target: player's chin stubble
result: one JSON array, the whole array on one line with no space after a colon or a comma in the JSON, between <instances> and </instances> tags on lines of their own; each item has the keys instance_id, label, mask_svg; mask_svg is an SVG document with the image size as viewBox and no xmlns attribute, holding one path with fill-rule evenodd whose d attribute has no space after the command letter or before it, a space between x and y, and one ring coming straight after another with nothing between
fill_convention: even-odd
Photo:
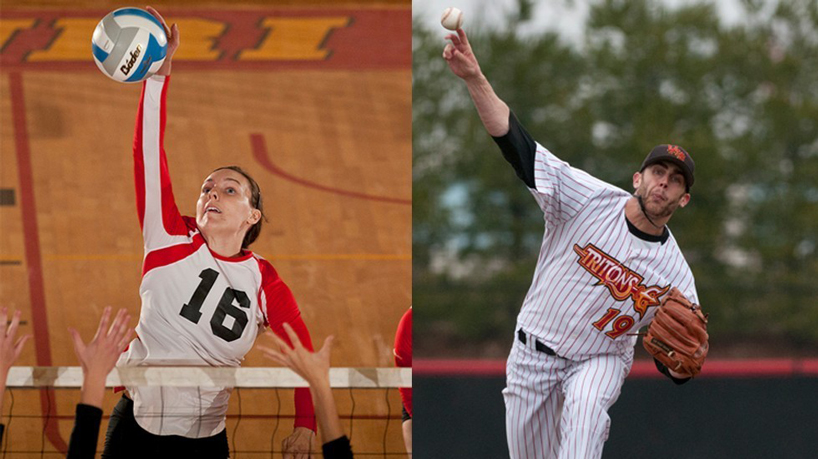
<instances>
[{"instance_id":1,"label":"player's chin stubble","mask_svg":"<svg viewBox=\"0 0 818 459\"><path fill-rule=\"evenodd\" d=\"M659 219L671 216L679 206L678 200L671 199L669 198L665 204L658 203L652 199L643 183L643 185L638 188L637 193L641 197L644 204L644 208L650 219Z\"/></svg>"}]
</instances>

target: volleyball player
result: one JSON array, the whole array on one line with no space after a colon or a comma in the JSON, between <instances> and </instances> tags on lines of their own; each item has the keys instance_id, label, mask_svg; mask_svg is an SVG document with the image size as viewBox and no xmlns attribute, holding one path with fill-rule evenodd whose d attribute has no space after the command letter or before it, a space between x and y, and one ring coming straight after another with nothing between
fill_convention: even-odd
<instances>
[{"instance_id":1,"label":"volleyball player","mask_svg":"<svg viewBox=\"0 0 818 459\"><path fill-rule=\"evenodd\" d=\"M247 249L259 235L264 215L259 185L244 171L234 166L218 168L204 179L198 199L195 218L181 216L175 204L163 143L166 118L166 100L170 82L172 56L180 44L179 26L168 27L159 13L148 6L148 10L164 27L168 36L167 58L158 73L144 82L134 138L134 157L138 215L142 230L145 250L140 291L142 303L136 338L120 360L119 366L183 365L196 366L238 366L252 346L260 329L267 325L287 340L281 324L288 321L303 347L312 348L310 337L292 293L270 263ZM229 453L225 421L231 389L219 387L156 387L130 386L112 413L102 458L168 457L227 458ZM293 434L283 441L284 458L308 458L315 432L315 419L309 389L295 389L296 417Z\"/></svg>"}]
</instances>

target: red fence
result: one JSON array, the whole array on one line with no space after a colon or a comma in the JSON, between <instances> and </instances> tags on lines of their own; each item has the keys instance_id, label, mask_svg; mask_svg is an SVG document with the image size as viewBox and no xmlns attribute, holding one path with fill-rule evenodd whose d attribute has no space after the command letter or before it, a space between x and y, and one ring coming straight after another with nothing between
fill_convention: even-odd
<instances>
[{"instance_id":1,"label":"red fence","mask_svg":"<svg viewBox=\"0 0 818 459\"><path fill-rule=\"evenodd\" d=\"M804 358L802 359L763 359L741 360L708 360L704 366L700 378L715 377L719 378L742 377L780 377L797 376L818 377L818 358ZM505 360L415 360L413 364L413 375L426 376L471 376L488 377L505 375ZM629 378L663 378L652 361L636 360L633 365Z\"/></svg>"}]
</instances>

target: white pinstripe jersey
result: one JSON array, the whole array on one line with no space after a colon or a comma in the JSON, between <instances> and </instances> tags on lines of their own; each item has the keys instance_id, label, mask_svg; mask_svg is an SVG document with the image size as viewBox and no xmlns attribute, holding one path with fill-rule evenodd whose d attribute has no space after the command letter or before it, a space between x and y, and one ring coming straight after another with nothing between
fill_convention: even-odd
<instances>
[{"instance_id":1,"label":"white pinstripe jersey","mask_svg":"<svg viewBox=\"0 0 818 459\"><path fill-rule=\"evenodd\" d=\"M629 230L624 211L625 204L632 194L604 182L560 160L537 143L535 161L535 189L529 189L544 213L545 231L533 280L518 318L518 326L537 337L563 357L576 360L593 355L614 353L621 354L631 353L637 337L629 335L650 322L661 299L674 285L695 303L699 303L692 274L671 232L665 242L649 242L634 235Z\"/></svg>"}]
</instances>

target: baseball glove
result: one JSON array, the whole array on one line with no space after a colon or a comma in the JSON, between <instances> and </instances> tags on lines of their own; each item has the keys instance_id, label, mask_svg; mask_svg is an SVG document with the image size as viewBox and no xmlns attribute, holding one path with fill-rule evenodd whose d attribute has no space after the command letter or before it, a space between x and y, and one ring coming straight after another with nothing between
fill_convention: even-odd
<instances>
[{"instance_id":1,"label":"baseball glove","mask_svg":"<svg viewBox=\"0 0 818 459\"><path fill-rule=\"evenodd\" d=\"M657 360L671 370L687 377L693 377L699 374L709 349L707 329L707 315L702 313L700 306L691 303L675 286L663 300L648 328L647 333L643 339L643 346Z\"/></svg>"}]
</instances>

